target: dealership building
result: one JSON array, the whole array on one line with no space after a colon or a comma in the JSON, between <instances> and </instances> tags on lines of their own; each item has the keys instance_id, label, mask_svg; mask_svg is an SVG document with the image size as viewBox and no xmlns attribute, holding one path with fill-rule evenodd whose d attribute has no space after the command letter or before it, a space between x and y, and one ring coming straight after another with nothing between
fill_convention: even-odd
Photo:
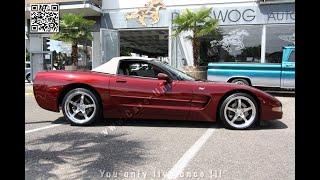
<instances>
[{"instance_id":1,"label":"dealership building","mask_svg":"<svg viewBox=\"0 0 320 180\"><path fill-rule=\"evenodd\" d=\"M180 68L193 65L192 48L191 42L186 37L192 35L190 32L186 32L176 37L171 36L176 26L171 21L187 8L195 11L203 7L212 8L211 16L219 20L219 25L221 32L221 37L217 39L213 37L204 37L201 41L201 58L211 62L229 62L280 63L281 59L282 47L295 44L295 4L294 0L200 0L196 1L192 0L112 0L85 0L81 1L73 0L27 0L26 13L26 26L29 26L30 4L37 3L56 3L60 5L60 16L64 13L81 13L87 18L97 21L92 31L94 40L86 43L90 50L90 55L87 56L86 63L91 63L92 68L100 65L109 60L113 57L123 55L129 52L135 55L153 57L166 62L175 67ZM52 49L49 49L45 46L51 34L39 33L33 33L28 30L26 37L26 46L30 52L31 66L35 72L42 69L47 56L49 64L54 60L48 56L52 56Z\"/></svg>"}]
</instances>

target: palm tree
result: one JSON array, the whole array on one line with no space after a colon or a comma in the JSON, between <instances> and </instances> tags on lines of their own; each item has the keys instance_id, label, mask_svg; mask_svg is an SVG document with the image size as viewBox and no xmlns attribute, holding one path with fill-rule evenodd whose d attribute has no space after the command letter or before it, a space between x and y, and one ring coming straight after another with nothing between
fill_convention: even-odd
<instances>
[{"instance_id":1,"label":"palm tree","mask_svg":"<svg viewBox=\"0 0 320 180\"><path fill-rule=\"evenodd\" d=\"M187 9L178 16L172 20L173 24L177 26L177 27L174 31L173 36L178 36L181 32L186 31L191 31L193 32L193 36L188 38L192 39L193 50L194 66L197 67L200 65L200 38L204 36L213 35L214 37L217 33L218 24L218 20L215 19L210 16L212 9L213 8L202 8L196 12L190 11L192 10Z\"/></svg>"},{"instance_id":2,"label":"palm tree","mask_svg":"<svg viewBox=\"0 0 320 180\"><path fill-rule=\"evenodd\" d=\"M60 32L53 34L52 39L71 43L72 45L72 51L71 55L72 65L77 65L78 55L78 44L84 41L93 40L93 37L91 33L91 29L92 27L95 23L96 22L92 20L88 20L84 18L80 15L69 13L63 15L60 21Z\"/></svg>"}]
</instances>

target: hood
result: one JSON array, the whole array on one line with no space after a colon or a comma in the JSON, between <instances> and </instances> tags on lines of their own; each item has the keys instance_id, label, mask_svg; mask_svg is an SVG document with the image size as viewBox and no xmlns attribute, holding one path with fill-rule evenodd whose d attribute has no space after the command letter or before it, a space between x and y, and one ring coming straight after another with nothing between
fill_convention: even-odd
<instances>
[{"instance_id":1,"label":"hood","mask_svg":"<svg viewBox=\"0 0 320 180\"><path fill-rule=\"evenodd\" d=\"M263 96L263 97L275 100L276 98L270 94L254 87L246 85L241 85L232 83L224 82L206 81L194 81L194 83L195 83L202 87L205 87L207 90L208 91L220 93L225 93L229 91L236 90L244 90L249 91L257 95L258 96Z\"/></svg>"}]
</instances>

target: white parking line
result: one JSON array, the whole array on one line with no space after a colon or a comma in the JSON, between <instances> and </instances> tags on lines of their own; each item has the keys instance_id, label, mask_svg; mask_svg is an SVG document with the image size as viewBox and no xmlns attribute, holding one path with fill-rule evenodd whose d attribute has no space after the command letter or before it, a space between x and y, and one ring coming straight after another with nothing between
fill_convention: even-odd
<instances>
[{"instance_id":1,"label":"white parking line","mask_svg":"<svg viewBox=\"0 0 320 180\"><path fill-rule=\"evenodd\" d=\"M61 125L63 124L56 124L52 125L43 127L30 130L25 131L25 135L26 134L38 131L51 128L56 127Z\"/></svg>"},{"instance_id":2,"label":"white parking line","mask_svg":"<svg viewBox=\"0 0 320 180\"><path fill-rule=\"evenodd\" d=\"M213 133L214 129L210 128L190 147L180 159L173 167L165 176L164 179L176 179L184 169L192 158L195 156L200 149L205 143Z\"/></svg>"}]
</instances>

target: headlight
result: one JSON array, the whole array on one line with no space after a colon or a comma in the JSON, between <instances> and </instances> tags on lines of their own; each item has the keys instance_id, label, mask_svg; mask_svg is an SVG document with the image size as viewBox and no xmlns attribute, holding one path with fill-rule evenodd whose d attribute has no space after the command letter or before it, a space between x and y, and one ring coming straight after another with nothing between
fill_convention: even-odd
<instances>
[{"instance_id":1,"label":"headlight","mask_svg":"<svg viewBox=\"0 0 320 180\"><path fill-rule=\"evenodd\" d=\"M281 112L282 112L282 106L278 106L280 107L274 107L273 106L272 111Z\"/></svg>"}]
</instances>

